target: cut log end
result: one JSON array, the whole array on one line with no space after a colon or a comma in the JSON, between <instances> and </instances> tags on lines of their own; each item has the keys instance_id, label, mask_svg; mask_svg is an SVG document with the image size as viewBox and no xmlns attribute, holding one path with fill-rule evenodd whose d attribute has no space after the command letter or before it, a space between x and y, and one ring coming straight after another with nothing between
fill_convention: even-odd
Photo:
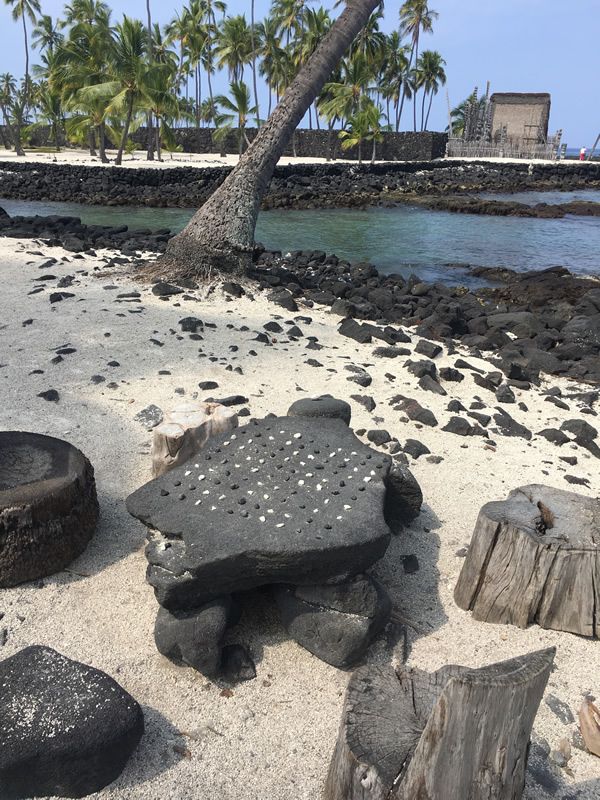
<instances>
[{"instance_id":1,"label":"cut log end","mask_svg":"<svg viewBox=\"0 0 600 800\"><path fill-rule=\"evenodd\" d=\"M489 622L514 624L522 628L535 621L545 627L597 638L600 631L600 504L597 500L574 493L539 485L531 485L514 490L505 501L487 503L481 510L476 524L468 554L461 571L454 594L457 604L463 609L472 611L476 619Z\"/></svg>"},{"instance_id":2,"label":"cut log end","mask_svg":"<svg viewBox=\"0 0 600 800\"><path fill-rule=\"evenodd\" d=\"M392 668L365 667L356 671L348 686L338 738L323 792L323 800L414 800L421 797L439 800L454 798L513 800L521 796L525 780L526 755L533 722L552 666L555 650L551 648L479 669L449 666L430 674L417 670L403 669L396 674Z\"/></svg>"}]
</instances>

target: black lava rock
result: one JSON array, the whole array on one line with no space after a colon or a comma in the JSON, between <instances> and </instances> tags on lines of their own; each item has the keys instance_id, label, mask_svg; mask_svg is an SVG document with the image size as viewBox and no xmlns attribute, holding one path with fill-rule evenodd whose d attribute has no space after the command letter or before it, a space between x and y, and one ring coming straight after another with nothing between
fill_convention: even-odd
<instances>
[{"instance_id":1,"label":"black lava rock","mask_svg":"<svg viewBox=\"0 0 600 800\"><path fill-rule=\"evenodd\" d=\"M419 515L423 500L423 496L421 488L415 477L406 465L395 460L386 480L387 489L384 510L386 520L392 529L396 526L410 521Z\"/></svg>"},{"instance_id":2,"label":"black lava rock","mask_svg":"<svg viewBox=\"0 0 600 800\"><path fill-rule=\"evenodd\" d=\"M403 449L404 452L412 456L413 458L418 459L420 456L430 454L431 451L421 442L417 440L413 439L407 439Z\"/></svg>"},{"instance_id":3,"label":"black lava rock","mask_svg":"<svg viewBox=\"0 0 600 800\"><path fill-rule=\"evenodd\" d=\"M417 344L415 348L415 352L426 356L431 359L432 359L439 355L442 351L441 346L433 342L427 340L421 339Z\"/></svg>"},{"instance_id":4,"label":"black lava rock","mask_svg":"<svg viewBox=\"0 0 600 800\"><path fill-rule=\"evenodd\" d=\"M345 401L334 398L329 395L325 395L315 398L303 398L294 402L288 410L287 415L293 417L341 419L349 426L351 418L351 406ZM353 396L356 399L358 395Z\"/></svg>"},{"instance_id":5,"label":"black lava rock","mask_svg":"<svg viewBox=\"0 0 600 800\"><path fill-rule=\"evenodd\" d=\"M138 703L109 676L98 670L67 658L48 647L30 646L0 663L0 789L3 800L45 796L80 797L99 791L119 776L143 734L144 724L142 711Z\"/></svg>"},{"instance_id":6,"label":"black lava rock","mask_svg":"<svg viewBox=\"0 0 600 800\"><path fill-rule=\"evenodd\" d=\"M220 673L221 659L221 642L227 626L231 610L231 597L223 596L190 611L178 611L170 612L163 608L159 608L154 631L155 643L160 653L177 663L184 663L210 678L216 677Z\"/></svg>"},{"instance_id":7,"label":"black lava rock","mask_svg":"<svg viewBox=\"0 0 600 800\"><path fill-rule=\"evenodd\" d=\"M319 586L277 586L274 593L286 630L302 646L328 663L341 668L350 667L362 658L372 641L387 623L391 610L391 602L383 587L370 576L360 575L345 583Z\"/></svg>"}]
</instances>

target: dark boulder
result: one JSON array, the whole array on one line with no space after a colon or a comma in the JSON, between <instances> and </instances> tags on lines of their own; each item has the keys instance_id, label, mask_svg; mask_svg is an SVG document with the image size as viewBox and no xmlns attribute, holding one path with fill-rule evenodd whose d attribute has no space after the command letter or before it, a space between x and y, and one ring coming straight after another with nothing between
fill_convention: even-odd
<instances>
[{"instance_id":1,"label":"dark boulder","mask_svg":"<svg viewBox=\"0 0 600 800\"><path fill-rule=\"evenodd\" d=\"M18 800L36 796L82 797L99 791L119 776L140 740L144 730L143 714L139 704L118 684L104 672L69 659L50 648L36 645L28 647L0 663L0 787L2 800Z\"/></svg>"}]
</instances>

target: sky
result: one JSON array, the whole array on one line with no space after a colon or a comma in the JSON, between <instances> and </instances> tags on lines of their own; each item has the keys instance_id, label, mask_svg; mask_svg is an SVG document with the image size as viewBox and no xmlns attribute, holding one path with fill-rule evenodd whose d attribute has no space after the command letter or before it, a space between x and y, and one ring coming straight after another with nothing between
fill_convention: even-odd
<instances>
[{"instance_id":1,"label":"sky","mask_svg":"<svg viewBox=\"0 0 600 800\"><path fill-rule=\"evenodd\" d=\"M552 97L549 133L563 129L563 141L571 147L591 146L600 131L600 88L598 55L600 39L600 0L435 0L431 0L430 7L439 13L432 35L423 36L422 47L438 50L446 61L447 84L434 100L429 128L444 131L448 120L448 98L452 108L460 102L477 86L482 93L489 80L492 92L549 92ZM0 73L8 71L21 76L24 70L22 29L12 21L10 8L3 1L0 7ZM146 0L108 0L116 20L123 14L145 19ZM182 7L183 3L152 0L154 21L165 23ZM400 0L386 0L384 28L387 32L397 26ZM249 0L228 0L228 14L245 13L249 19ZM63 0L41 0L42 11L53 16L61 15ZM256 17L266 16L270 0L256 0ZM215 92L225 92L228 84L224 76L216 80ZM332 6L331 0L323 0L323 5ZM408 125L411 116L407 115L403 120Z\"/></svg>"}]
</instances>

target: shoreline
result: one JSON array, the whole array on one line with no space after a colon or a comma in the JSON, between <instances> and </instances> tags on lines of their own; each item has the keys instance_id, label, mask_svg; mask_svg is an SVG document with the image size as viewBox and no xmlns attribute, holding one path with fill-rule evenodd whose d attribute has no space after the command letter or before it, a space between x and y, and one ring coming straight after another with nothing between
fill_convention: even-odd
<instances>
[{"instance_id":1,"label":"shoreline","mask_svg":"<svg viewBox=\"0 0 600 800\"><path fill-rule=\"evenodd\" d=\"M458 282L454 285L426 282L413 274L408 278L396 273L380 273L376 266L367 262L353 263L321 251L297 251L285 254L279 251L269 251L257 244L254 251L253 266L248 275L259 289L270 290L269 299L283 308L294 312L301 302L327 306L337 317L386 324L402 324L415 330L419 335L449 344L459 341L478 355L487 354L508 379L538 383L541 373L565 376L600 387L600 276L577 275L562 267L522 272L504 268L471 267L470 275L491 285L468 290ZM115 228L82 224L77 217L10 217L0 209L0 239L26 237L42 241L53 248L63 247L77 258L96 255L96 250L102 248L119 249L123 263L138 266L147 254L159 255L165 251L171 233L167 228L154 233L129 231L126 225Z\"/></svg>"},{"instance_id":2,"label":"shoreline","mask_svg":"<svg viewBox=\"0 0 600 800\"><path fill-rule=\"evenodd\" d=\"M0 238L0 253L6 266L0 378L4 388L1 422L4 429L26 429L68 439L89 457L96 471L102 522L86 552L68 569L35 585L26 584L1 592L0 601L8 634L3 658L32 643L46 644L112 674L144 707L147 732L120 779L96 795L103 800L133 800L193 796L200 790L209 800L312 799L319 796L335 741L348 674L319 661L287 638L268 599L261 592L227 640L246 644L256 661L258 677L223 694L224 683L211 683L194 671L172 665L158 654L151 637L156 604L145 579L144 528L125 512L124 497L150 477L149 433L134 417L151 402L166 410L181 399L193 399L199 381L216 380L218 396L244 393L252 417L285 413L292 400L325 392L345 398L354 393L374 398L374 410L351 398L354 430L385 430L404 447L415 438L431 451L417 458L403 452L423 490L425 502L421 515L396 536L376 569L405 624L410 665L432 670L450 662L478 666L555 644L559 650L546 694L556 696L575 713L583 692L597 691L596 642L532 626L526 630L477 622L455 606L452 593L480 506L488 500L503 499L514 484L517 464L520 484L542 482L593 497L600 491L599 459L575 441L559 447L537 433L583 415L596 429L598 402L590 397L589 386L561 378L543 379L529 389L513 387L516 403L502 404L472 376L496 371L495 365L458 344L445 344L433 360L438 369L452 368L461 357L470 363L461 382L442 381L446 397L424 390L405 366L406 360L422 360L414 327L394 326L411 340L400 345L411 352L391 359L375 352L381 341L360 343L337 332L340 319L321 305L297 298L297 312L275 305L255 286L240 297L207 288L161 297L130 274L131 265L112 261L121 254L98 248L95 255L49 246L40 241ZM593 800L598 794L597 759L573 747L569 775L540 755L572 735L576 725L562 722L543 700L533 729L536 770L530 769L523 800L563 799L578 790L581 800ZM464 437L442 429L456 413L475 424L467 412L496 415L498 406L531 432L531 439L509 434L490 419L486 434ZM430 428L396 410L398 393L415 399L434 414L439 424ZM381 636L366 656L374 664L401 659L402 644ZM286 330L288 319L302 330L297 340L277 333L266 344L254 339L268 321L276 321ZM182 333L178 321L193 313L205 322L201 341ZM366 389L348 381L347 364L361 365L373 380ZM404 555L417 555L419 570L408 575L402 566ZM52 387L60 393L57 404L36 396ZM68 297L50 303L50 297L66 280ZM308 336L316 336L320 350L307 352ZM546 400L558 391L567 410ZM448 411L450 401L462 403L466 411ZM55 364L56 350L75 348ZM587 482L571 485L566 474ZM576 466L561 460L576 457Z\"/></svg>"}]
</instances>

